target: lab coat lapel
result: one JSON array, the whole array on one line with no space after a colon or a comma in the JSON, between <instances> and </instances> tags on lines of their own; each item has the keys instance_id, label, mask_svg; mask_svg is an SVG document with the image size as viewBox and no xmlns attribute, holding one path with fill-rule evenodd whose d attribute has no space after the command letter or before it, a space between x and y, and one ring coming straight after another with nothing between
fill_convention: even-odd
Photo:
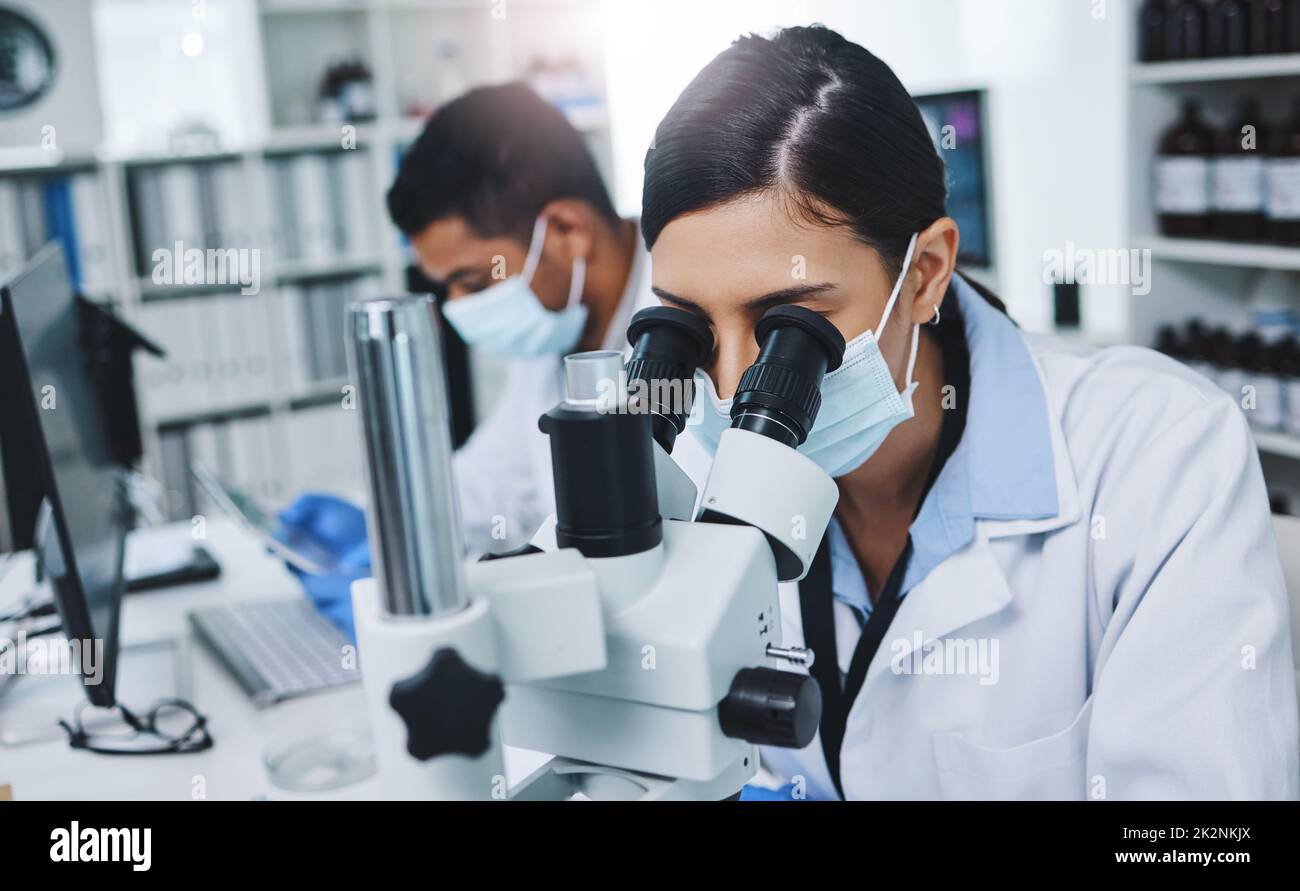
<instances>
[{"instance_id":1,"label":"lab coat lapel","mask_svg":"<svg viewBox=\"0 0 1300 891\"><path fill-rule=\"evenodd\" d=\"M977 537L966 547L938 565L904 599L868 671L858 703L870 699L868 690L874 679L909 657L916 647L934 639L940 639L961 628L1004 609L1012 601L1012 592L1006 578L993 553L987 537L977 532Z\"/></svg>"},{"instance_id":2,"label":"lab coat lapel","mask_svg":"<svg viewBox=\"0 0 1300 891\"><path fill-rule=\"evenodd\" d=\"M891 661L906 658L917 645L918 635L923 647L926 641L939 638L997 612L1010 604L1013 595L1005 575L994 554L990 543L992 539L1039 534L1070 525L1079 519L1081 508L1074 468L1069 456L1057 411L1043 385L1056 494L1057 513L1043 518L1005 519L980 518L975 522L973 539L968 545L937 565L906 596L881 647L888 655L874 659L864 686L889 667ZM1034 368L1042 382L1042 367L1034 356Z\"/></svg>"},{"instance_id":3,"label":"lab coat lapel","mask_svg":"<svg viewBox=\"0 0 1300 891\"><path fill-rule=\"evenodd\" d=\"M869 688L874 681L911 656L919 641L923 648L928 640L939 639L1004 609L1012 602L1013 594L1006 577L992 550L991 540L1044 533L1076 523L1082 512L1075 474L1057 412L1044 387L1056 493L1057 513L1046 517L1017 519L977 518L971 542L936 565L906 595L866 676L862 691L854 705L870 701ZM1042 380L1042 368L1034 356L1035 369Z\"/></svg>"}]
</instances>

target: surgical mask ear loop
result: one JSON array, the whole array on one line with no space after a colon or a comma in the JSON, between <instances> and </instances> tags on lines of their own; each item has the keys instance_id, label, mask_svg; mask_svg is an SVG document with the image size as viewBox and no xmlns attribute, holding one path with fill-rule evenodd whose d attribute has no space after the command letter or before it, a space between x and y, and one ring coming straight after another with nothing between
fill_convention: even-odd
<instances>
[{"instance_id":1,"label":"surgical mask ear loop","mask_svg":"<svg viewBox=\"0 0 1300 891\"><path fill-rule=\"evenodd\" d=\"M908 271L919 233L914 233L909 240L901 271L888 300L879 326L876 330L875 338L878 343L890 315L901 292L902 285ZM919 324L914 324L911 334L911 344L910 353L906 368L906 376L903 391L908 392L913 386L912 376L919 346Z\"/></svg>"},{"instance_id":2,"label":"surgical mask ear loop","mask_svg":"<svg viewBox=\"0 0 1300 891\"><path fill-rule=\"evenodd\" d=\"M918 352L919 340L919 334L920 324L914 324L912 328L910 353L906 368L906 374L904 390L909 390L914 386L913 375L914 367Z\"/></svg>"},{"instance_id":3,"label":"surgical mask ear loop","mask_svg":"<svg viewBox=\"0 0 1300 891\"><path fill-rule=\"evenodd\" d=\"M525 284L531 285L532 279L540 262L541 255L544 245L547 222L544 216L539 215L534 224L531 240L521 276Z\"/></svg>"},{"instance_id":4,"label":"surgical mask ear loop","mask_svg":"<svg viewBox=\"0 0 1300 891\"><path fill-rule=\"evenodd\" d=\"M521 275L525 283L530 285L539 263L544 245L547 222L544 216L540 215L535 221L529 249ZM567 306L571 307L580 301L585 284L586 261L584 257L576 257L573 262Z\"/></svg>"},{"instance_id":5,"label":"surgical mask ear loop","mask_svg":"<svg viewBox=\"0 0 1300 891\"><path fill-rule=\"evenodd\" d=\"M876 330L876 340L879 341L889 317L901 292L902 285L910 265L917 239L917 233L914 233L910 238L899 276L892 290L879 325Z\"/></svg>"},{"instance_id":6,"label":"surgical mask ear loop","mask_svg":"<svg viewBox=\"0 0 1300 891\"><path fill-rule=\"evenodd\" d=\"M570 287L567 306L571 307L580 302L582 296L585 283L586 261L584 257L575 257L572 269Z\"/></svg>"}]
</instances>

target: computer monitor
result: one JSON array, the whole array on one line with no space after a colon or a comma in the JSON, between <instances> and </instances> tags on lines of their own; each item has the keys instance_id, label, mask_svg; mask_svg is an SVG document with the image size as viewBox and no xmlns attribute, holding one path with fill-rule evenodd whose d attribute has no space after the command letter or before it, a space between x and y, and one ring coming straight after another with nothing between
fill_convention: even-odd
<instances>
[{"instance_id":1,"label":"computer monitor","mask_svg":"<svg viewBox=\"0 0 1300 891\"><path fill-rule=\"evenodd\" d=\"M985 113L985 93L978 90L914 96L928 130L945 164L948 176L949 193L947 202L948 214L959 224L961 235L957 263L969 267L990 267L993 262L992 226L990 202L987 117Z\"/></svg>"},{"instance_id":2,"label":"computer monitor","mask_svg":"<svg viewBox=\"0 0 1300 891\"><path fill-rule=\"evenodd\" d=\"M120 466L114 462L102 406L89 362L81 348L80 317L60 247L53 243L41 249L14 280L0 290L0 351L13 357L7 372L17 377L9 382L6 411L12 411L29 435L9 438L3 447L32 449L47 519L36 551L53 589L67 639L77 643L87 697L93 704L107 708L115 704L114 694L126 535L132 520L122 484Z\"/></svg>"}]
</instances>

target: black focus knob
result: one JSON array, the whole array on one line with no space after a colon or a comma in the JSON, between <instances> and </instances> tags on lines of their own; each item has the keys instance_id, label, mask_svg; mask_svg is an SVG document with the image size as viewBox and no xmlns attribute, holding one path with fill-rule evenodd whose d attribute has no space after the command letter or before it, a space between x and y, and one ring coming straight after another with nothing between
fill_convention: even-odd
<instances>
[{"instance_id":1,"label":"black focus knob","mask_svg":"<svg viewBox=\"0 0 1300 891\"><path fill-rule=\"evenodd\" d=\"M421 761L452 753L477 757L489 748L492 717L504 697L504 689L499 677L482 672L465 662L454 648L440 648L435 652L427 665L414 675L394 684L389 699L390 706L403 718L408 732L407 749L412 756Z\"/></svg>"},{"instance_id":2,"label":"black focus knob","mask_svg":"<svg viewBox=\"0 0 1300 891\"><path fill-rule=\"evenodd\" d=\"M767 668L746 668L736 674L728 694L719 705L719 720L724 735L756 744L788 748L802 748L812 741L820 722L822 699L819 686L814 678L808 675Z\"/></svg>"}]
</instances>

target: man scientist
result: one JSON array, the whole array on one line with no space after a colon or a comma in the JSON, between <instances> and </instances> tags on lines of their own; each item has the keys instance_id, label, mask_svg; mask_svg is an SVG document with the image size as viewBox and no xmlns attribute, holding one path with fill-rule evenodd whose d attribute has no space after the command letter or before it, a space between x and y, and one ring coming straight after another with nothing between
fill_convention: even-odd
<instances>
[{"instance_id":1,"label":"man scientist","mask_svg":"<svg viewBox=\"0 0 1300 891\"><path fill-rule=\"evenodd\" d=\"M391 219L409 239L421 270L447 298L443 315L468 345L507 360L505 380L495 406L453 458L465 544L471 553L499 550L527 539L554 509L548 440L537 428L537 418L563 398L562 355L576 350L624 348L627 322L638 307L659 304L650 291L649 263L636 220L619 217L584 138L559 111L522 82L477 88L438 109L404 158L386 199ZM281 523L307 533L337 553L344 573L326 576L298 574L319 610L352 635L350 582L370 574L370 555L362 510L334 496L307 493L281 514Z\"/></svg>"}]
</instances>

